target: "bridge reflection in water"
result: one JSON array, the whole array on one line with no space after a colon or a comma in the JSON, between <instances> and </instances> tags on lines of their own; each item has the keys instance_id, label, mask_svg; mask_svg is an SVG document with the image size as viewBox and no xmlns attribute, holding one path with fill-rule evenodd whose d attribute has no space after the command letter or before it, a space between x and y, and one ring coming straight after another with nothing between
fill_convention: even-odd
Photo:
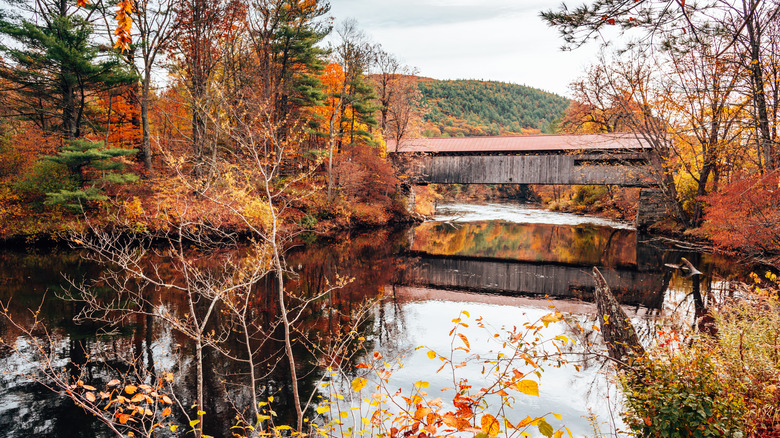
<instances>
[{"instance_id":1,"label":"bridge reflection in water","mask_svg":"<svg viewBox=\"0 0 780 438\"><path fill-rule=\"evenodd\" d=\"M598 266L621 303L660 309L672 273L663 267L663 253L654 247L642 244L635 231L602 226L580 225L521 224L496 221L462 223L426 223L414 230L408 251L404 254L404 262L395 279L398 285L450 290L462 290L510 295L528 295L561 299L573 298L589 301L593 300L594 282L590 274L593 266Z\"/></svg>"}]
</instances>

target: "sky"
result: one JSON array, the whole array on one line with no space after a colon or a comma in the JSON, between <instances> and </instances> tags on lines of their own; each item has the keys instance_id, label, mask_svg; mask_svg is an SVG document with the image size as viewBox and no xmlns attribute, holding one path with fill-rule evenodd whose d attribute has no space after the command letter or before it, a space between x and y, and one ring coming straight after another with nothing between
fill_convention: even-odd
<instances>
[{"instance_id":1,"label":"sky","mask_svg":"<svg viewBox=\"0 0 780 438\"><path fill-rule=\"evenodd\" d=\"M500 81L526 85L570 97L569 83L581 76L584 70L597 56L598 49L594 43L569 52L560 51L562 41L556 29L550 28L539 17L539 11L559 7L559 0L331 0L331 14L337 22L353 17L373 41L382 45L386 51L394 54L406 64L419 70L419 75L439 79L471 79Z\"/></svg>"}]
</instances>

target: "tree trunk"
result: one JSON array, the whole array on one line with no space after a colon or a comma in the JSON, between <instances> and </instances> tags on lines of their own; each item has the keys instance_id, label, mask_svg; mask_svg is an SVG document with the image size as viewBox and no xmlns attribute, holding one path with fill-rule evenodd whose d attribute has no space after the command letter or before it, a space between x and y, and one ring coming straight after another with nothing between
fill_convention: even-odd
<instances>
[{"instance_id":1,"label":"tree trunk","mask_svg":"<svg viewBox=\"0 0 780 438\"><path fill-rule=\"evenodd\" d=\"M765 167L769 170L775 169L774 151L768 115L763 74L763 66L760 54L760 29L755 28L759 24L755 19L754 0L750 0L749 4L743 0L743 8L749 40L750 64L749 69L753 88L751 98L755 107L758 120L756 120L758 131L758 152L763 155Z\"/></svg>"},{"instance_id":2,"label":"tree trunk","mask_svg":"<svg viewBox=\"0 0 780 438\"><path fill-rule=\"evenodd\" d=\"M145 168L149 174L153 174L152 154L150 142L149 121L149 116L148 112L149 108L150 82L150 71L146 70L142 84L141 103L140 101L141 111L142 133L142 151L144 159Z\"/></svg>"}]
</instances>

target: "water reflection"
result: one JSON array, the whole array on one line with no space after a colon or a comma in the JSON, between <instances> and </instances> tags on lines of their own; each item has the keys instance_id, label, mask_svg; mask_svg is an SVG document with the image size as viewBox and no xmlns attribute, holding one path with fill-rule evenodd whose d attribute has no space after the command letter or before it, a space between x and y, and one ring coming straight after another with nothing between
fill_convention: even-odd
<instances>
[{"instance_id":1,"label":"water reflection","mask_svg":"<svg viewBox=\"0 0 780 438\"><path fill-rule=\"evenodd\" d=\"M414 347L421 345L437 346L446 339L450 321L464 306L501 324L517 323L523 314L533 316L547 311L550 304L570 313L584 327L591 327L594 306L590 302L593 285L588 273L593 265L605 268L606 278L630 308L629 316L645 319L690 305L691 281L663 268L664 263L677 263L683 254L706 274L699 291L705 302L722 283L712 279L715 270L723 277L728 272L715 258L702 254L671 252L629 229L581 223L555 215L548 218L557 224L493 221L425 223L413 230L396 232L382 231L288 250L287 261L293 272L287 280L288 289L303 297L320 297L300 314L296 332L303 338L323 340L323 344L297 343L302 392L314 392L324 364L343 364L347 369L361 358L329 353L328 342L354 329L367 340L367 348L381 350L387 358L405 354L406 370L392 378L398 387L434 374ZM78 364L93 382L105 382L131 367L148 377L171 371L176 377L172 390L183 400L193 401L195 367L193 342L180 332L153 315L157 311L183 316L188 312L183 295L148 288L149 303L156 307L129 316L121 324L108 327L72 322L80 309L77 303L59 300L55 294L68 286L61 273L77 281L98 277L101 268L72 251L43 254L0 252L0 301L11 301L10 314L17 323L27 327L34 321L31 311L43 303L39 317L49 329L55 363L76 375ZM0 374L0 428L7 437L48 436L54 437L109 436L106 430L68 400L14 373L33 373L36 363L24 363L4 346L0 350ZM229 337L216 349L206 349L207 433L217 437L229 436L236 409L250 407L252 396L246 385L248 372L240 339ZM523 412L559 411L577 419L565 422L586 433L587 422L580 418L593 399L587 397L595 380L604 383L594 363L591 374L579 375L572 369L551 372L552 382L543 384L544 394L530 406L522 405ZM277 333L269 338L253 340L253 355L263 359L257 368L261 399L274 394L279 423L292 421L288 375ZM278 316L270 279L256 284L250 310L256 323L267 327ZM242 259L242 248L202 255L201 261L215 273L227 271L228 261ZM20 347L30 342L18 328L3 321L0 332L5 341ZM145 262L156 267L162 276L175 277L178 271L169 258L151 255ZM359 323L356 316L365 300L379 300ZM337 275L354 279L343 288L327 292ZM231 321L227 317L214 322L213 330L230 333ZM589 342L598 343L598 332L584 333ZM525 211L523 215L541 219L545 213ZM501 218L500 209L492 205L488 214ZM598 416L608 408L592 402ZM651 337L654 322L642 326ZM481 206L470 206L469 211L478 214Z\"/></svg>"},{"instance_id":2,"label":"water reflection","mask_svg":"<svg viewBox=\"0 0 780 438\"><path fill-rule=\"evenodd\" d=\"M616 229L604 226L513 223L504 221L479 221L477 222L428 222L416 228L413 236L412 251L438 255L497 259L541 263L554 263L584 266L635 267L637 263L637 240L635 231L626 229Z\"/></svg>"}]
</instances>

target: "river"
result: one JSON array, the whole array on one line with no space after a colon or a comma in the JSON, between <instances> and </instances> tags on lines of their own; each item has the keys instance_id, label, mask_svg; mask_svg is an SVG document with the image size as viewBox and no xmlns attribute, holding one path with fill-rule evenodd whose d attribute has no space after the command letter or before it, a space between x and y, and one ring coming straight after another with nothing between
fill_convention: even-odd
<instances>
[{"instance_id":1,"label":"river","mask_svg":"<svg viewBox=\"0 0 780 438\"><path fill-rule=\"evenodd\" d=\"M342 288L327 293L324 303L302 315L301 334L325 338L349 326L362 303L372 303L357 328L367 352L398 359L403 365L389 377L388 386L405 390L425 379L430 395L452 386L451 375L435 372L442 362L428 357L430 350L446 356L454 348L449 333L455 318L472 321L464 333L470 341L470 355L485 355L502 347L491 345L492 333L537 320L556 309L567 314L567 324L553 324L543 332L548 338L563 335L578 341L566 353L580 353L588 342L598 348L591 268L598 265L646 342L650 342L659 327L675 324L692 325L695 318L692 281L665 265L678 263L684 255L706 274L700 285L704 303L730 292L731 278L744 278L748 269L708 254L679 251L638 233L628 224L589 217L543 211L530 206L507 204L451 204L440 206L435 219L408 230L383 230L324 243L302 244L287 251L287 262L295 271L286 284L298 293L318 295L338 276L353 279ZM46 355L52 366L68 374L103 383L125 370L130 359L150 374L172 373L171 390L182 400L192 400L194 367L192 341L152 315L130 315L122 325L107 327L92 323L73 323L81 305L57 297L70 286L66 278L77 283L97 277L103 268L86 260L76 251L26 252L4 251L0 253L0 298L19 327L3 320L0 331L6 345L0 346L0 433L6 437L81 437L110 436L107 431L68 399L30 380L45 363L23 328L41 321L33 336L51 340ZM603 361L574 354L571 364L545 366L539 380L539 396L516 397L511 419L556 413L564 420L548 417L552 426L566 425L575 436L593 435L593 421L607 431L619 426L619 394ZM215 436L229 436L229 427L235 422L232 407L249 402L239 383L246 377L240 364L215 351L206 351L207 432ZM275 396L280 421L292 420L284 368L279 364L262 373L263 397ZM315 391L323 372L315 366L324 357L311 349L298 348L302 392ZM263 296L252 303L257 317L265 321L273 318L272 299ZM280 343L258 343L258 357L279 358ZM160 307L183 313L184 304L175 296L161 294ZM478 368L466 367L458 371L476 388L485 378ZM225 339L223 349L234 352L240 347L233 339ZM222 258L213 256L210 260L220 270ZM165 266L164 260L151 259L149 263ZM354 364L371 357L351 357ZM486 330L476 327L483 320Z\"/></svg>"}]
</instances>

